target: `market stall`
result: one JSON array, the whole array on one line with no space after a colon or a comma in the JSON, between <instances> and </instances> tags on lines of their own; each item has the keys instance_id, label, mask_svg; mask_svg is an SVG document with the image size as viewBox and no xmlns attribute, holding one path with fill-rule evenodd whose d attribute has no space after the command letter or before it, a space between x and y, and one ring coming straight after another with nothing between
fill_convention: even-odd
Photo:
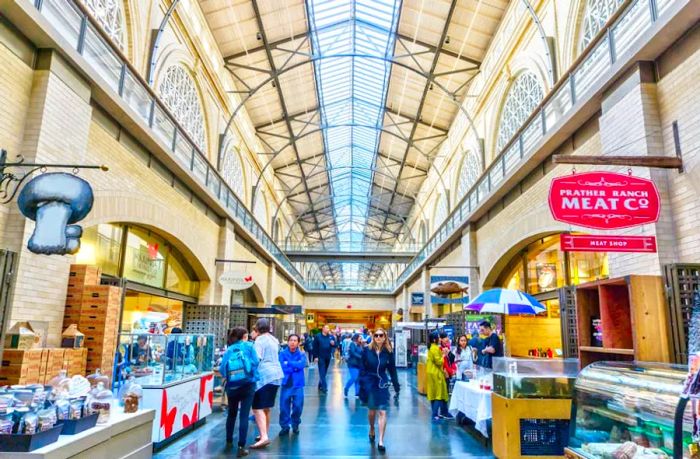
<instances>
[{"instance_id":1,"label":"market stall","mask_svg":"<svg viewBox=\"0 0 700 459\"><path fill-rule=\"evenodd\" d=\"M152 432L152 440L157 448L180 433L193 428L205 419L213 411L213 384L214 336L203 334L198 335L180 334L160 335L136 334L119 334L119 353L115 384L117 388L128 381L130 377L143 388L143 406L157 410Z\"/></svg>"},{"instance_id":2,"label":"market stall","mask_svg":"<svg viewBox=\"0 0 700 459\"><path fill-rule=\"evenodd\" d=\"M517 459L523 457L563 457L568 438L575 378L578 372L578 361L574 359L530 359L494 358L492 405L493 429L492 443L494 455L500 459Z\"/></svg>"},{"instance_id":3,"label":"market stall","mask_svg":"<svg viewBox=\"0 0 700 459\"><path fill-rule=\"evenodd\" d=\"M457 381L453 389L449 406L449 412L456 417L460 412L466 417L474 422L475 428L479 432L485 437L490 437L490 427L492 415L491 401L492 387L490 382L485 384L484 380L479 378L466 381Z\"/></svg>"},{"instance_id":4,"label":"market stall","mask_svg":"<svg viewBox=\"0 0 700 459\"><path fill-rule=\"evenodd\" d=\"M445 323L445 319L435 318L427 318L423 321L417 322L397 322L395 326L395 330L422 330L428 333L433 330L435 330ZM417 378L417 390L419 394L425 395L427 394L426 383L426 374L427 348L424 344L418 344L418 361L416 366Z\"/></svg>"}]
</instances>

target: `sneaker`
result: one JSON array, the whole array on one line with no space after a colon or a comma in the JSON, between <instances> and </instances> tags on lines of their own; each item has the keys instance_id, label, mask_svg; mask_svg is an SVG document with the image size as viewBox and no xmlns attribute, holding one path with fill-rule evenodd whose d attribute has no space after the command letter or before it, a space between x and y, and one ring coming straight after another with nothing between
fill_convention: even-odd
<instances>
[{"instance_id":1,"label":"sneaker","mask_svg":"<svg viewBox=\"0 0 700 459\"><path fill-rule=\"evenodd\" d=\"M439 416L433 416L435 417L431 417L433 418L431 419L433 423L438 423L443 419Z\"/></svg>"},{"instance_id":2,"label":"sneaker","mask_svg":"<svg viewBox=\"0 0 700 459\"><path fill-rule=\"evenodd\" d=\"M249 450L248 450L241 446L238 447L236 458L237 457L239 458L247 456L249 454Z\"/></svg>"},{"instance_id":3,"label":"sneaker","mask_svg":"<svg viewBox=\"0 0 700 459\"><path fill-rule=\"evenodd\" d=\"M440 418L445 419L454 419L454 416L448 413L449 414L443 414L439 415Z\"/></svg>"},{"instance_id":4,"label":"sneaker","mask_svg":"<svg viewBox=\"0 0 700 459\"><path fill-rule=\"evenodd\" d=\"M282 428L279 433L280 436L285 436L289 434L290 430L288 427L284 427L286 428Z\"/></svg>"}]
</instances>

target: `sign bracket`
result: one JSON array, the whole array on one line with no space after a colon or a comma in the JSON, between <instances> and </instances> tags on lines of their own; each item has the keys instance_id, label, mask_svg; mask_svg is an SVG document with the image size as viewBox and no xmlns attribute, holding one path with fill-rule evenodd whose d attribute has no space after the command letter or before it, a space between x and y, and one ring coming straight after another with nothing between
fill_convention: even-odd
<instances>
[{"instance_id":1,"label":"sign bracket","mask_svg":"<svg viewBox=\"0 0 700 459\"><path fill-rule=\"evenodd\" d=\"M608 166L643 167L669 169L676 169L681 173L683 170L683 160L678 156L606 156L584 155L570 155L557 154L552 156L553 164L589 165Z\"/></svg>"}]
</instances>

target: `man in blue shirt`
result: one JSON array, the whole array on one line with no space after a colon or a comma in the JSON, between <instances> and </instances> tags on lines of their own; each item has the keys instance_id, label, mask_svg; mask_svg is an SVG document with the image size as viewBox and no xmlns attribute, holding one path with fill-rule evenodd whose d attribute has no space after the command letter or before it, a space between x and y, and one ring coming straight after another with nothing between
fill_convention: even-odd
<instances>
[{"instance_id":1,"label":"man in blue shirt","mask_svg":"<svg viewBox=\"0 0 700 459\"><path fill-rule=\"evenodd\" d=\"M330 332L329 325L324 325L321 332L315 336L313 346L314 360L318 362L319 374L319 381L318 388L321 393L327 393L327 384L326 380L327 372L334 349L336 345L335 338Z\"/></svg>"},{"instance_id":2,"label":"man in blue shirt","mask_svg":"<svg viewBox=\"0 0 700 459\"><path fill-rule=\"evenodd\" d=\"M304 369L307 365L307 358L305 353L299 349L299 335L293 334L288 337L288 348L282 351L279 356L280 363L284 374L282 385L280 401L280 415L279 420L281 428L280 435L287 435L291 428L295 434L299 434L299 426L303 409L305 380Z\"/></svg>"},{"instance_id":3,"label":"man in blue shirt","mask_svg":"<svg viewBox=\"0 0 700 459\"><path fill-rule=\"evenodd\" d=\"M486 320L479 323L479 330L481 335L486 337L483 341L483 347L480 352L480 365L485 368L493 368L493 357L503 357L503 349L502 344L496 332L493 330L490 322Z\"/></svg>"}]
</instances>

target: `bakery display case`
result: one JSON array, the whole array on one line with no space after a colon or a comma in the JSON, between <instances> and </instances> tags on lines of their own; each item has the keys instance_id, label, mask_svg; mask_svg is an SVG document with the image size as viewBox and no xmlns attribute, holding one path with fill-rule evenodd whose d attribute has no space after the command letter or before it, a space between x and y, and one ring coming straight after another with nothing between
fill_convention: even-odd
<instances>
[{"instance_id":1,"label":"bakery display case","mask_svg":"<svg viewBox=\"0 0 700 459\"><path fill-rule=\"evenodd\" d=\"M578 373L578 359L529 359L507 358L494 358L493 369L493 392L501 396L510 399L526 398L569 399L573 398L575 380Z\"/></svg>"},{"instance_id":2,"label":"bakery display case","mask_svg":"<svg viewBox=\"0 0 700 459\"><path fill-rule=\"evenodd\" d=\"M132 381L142 387L143 395L143 408L156 409L156 418L153 424L152 441L158 446L166 442L179 432L196 426L213 411L213 379L214 347L215 337L211 334L173 334L167 335L122 333L119 337L117 356L117 373L114 385L119 386L127 381L129 377L133 377Z\"/></svg>"},{"instance_id":3,"label":"bakery display case","mask_svg":"<svg viewBox=\"0 0 700 459\"><path fill-rule=\"evenodd\" d=\"M686 366L657 363L625 362L596 362L582 370L575 384L575 427L572 431L568 456L576 458L606 459L616 457L690 458L691 431L693 422L690 408L684 409L680 398L688 373Z\"/></svg>"}]
</instances>

